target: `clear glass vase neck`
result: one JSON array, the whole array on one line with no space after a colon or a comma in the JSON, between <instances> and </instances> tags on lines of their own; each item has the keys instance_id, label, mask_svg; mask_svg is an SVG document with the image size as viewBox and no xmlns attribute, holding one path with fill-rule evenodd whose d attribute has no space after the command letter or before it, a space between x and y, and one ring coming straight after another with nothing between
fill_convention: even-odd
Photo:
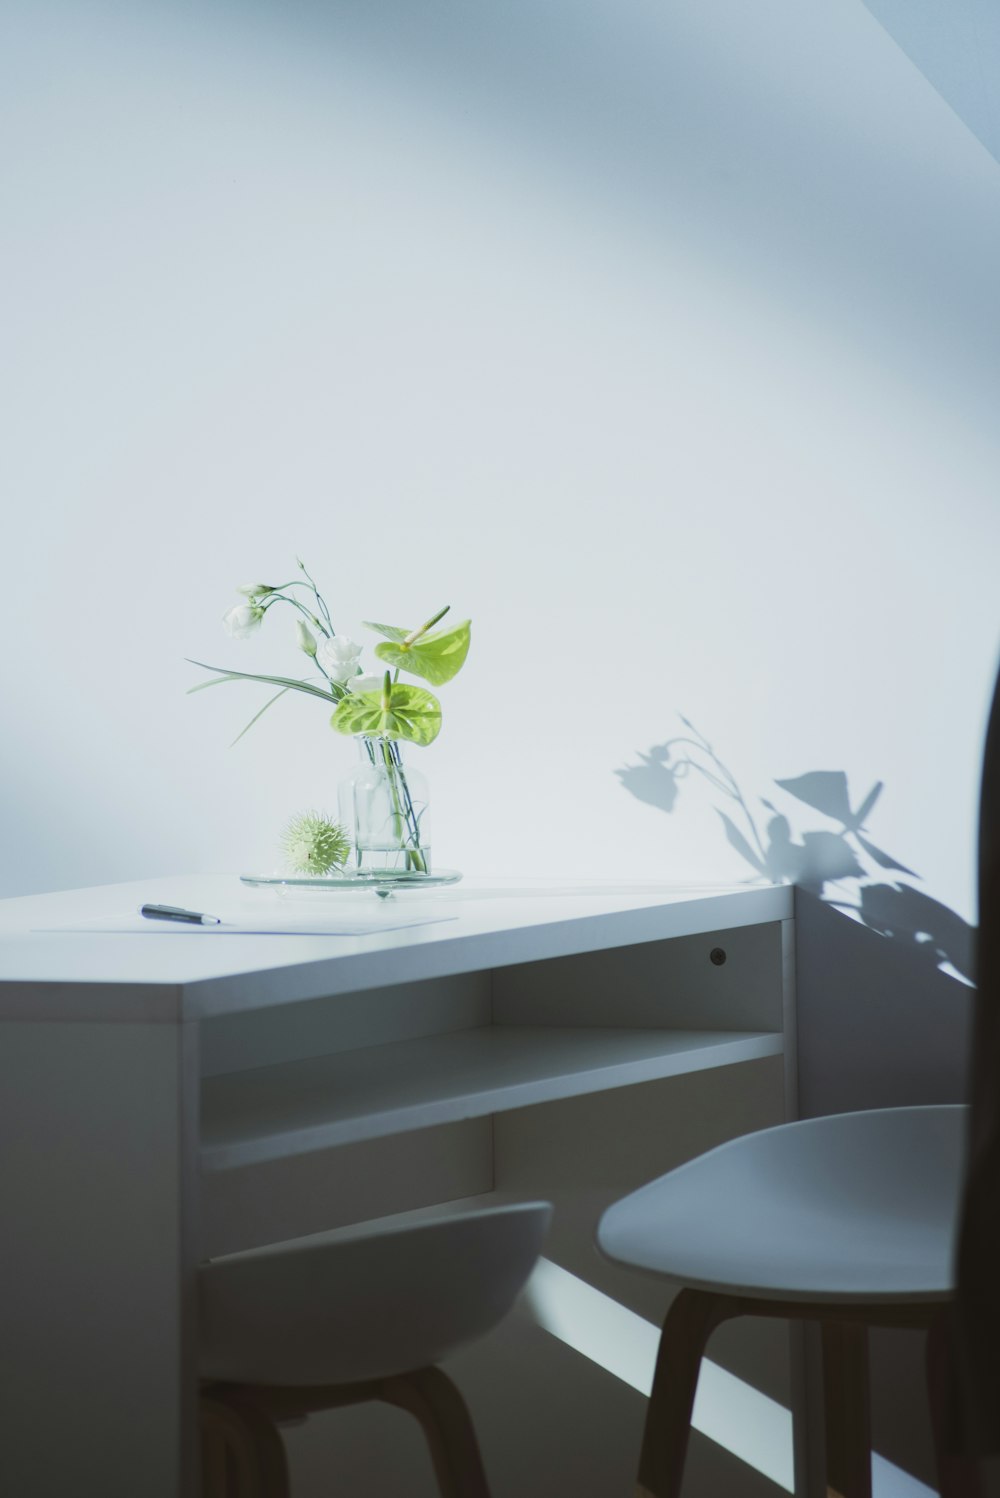
<instances>
[{"instance_id":1,"label":"clear glass vase neck","mask_svg":"<svg viewBox=\"0 0 1000 1498\"><path fill-rule=\"evenodd\" d=\"M381 735L364 735L356 735L359 758L363 763L381 766L391 762L402 763L402 749L398 740L389 739Z\"/></svg>"}]
</instances>

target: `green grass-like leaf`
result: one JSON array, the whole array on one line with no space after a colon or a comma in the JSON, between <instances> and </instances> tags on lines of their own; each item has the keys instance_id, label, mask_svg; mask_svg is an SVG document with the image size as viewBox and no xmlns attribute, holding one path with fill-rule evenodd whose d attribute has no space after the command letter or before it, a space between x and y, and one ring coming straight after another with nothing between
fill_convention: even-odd
<instances>
[{"instance_id":1,"label":"green grass-like leaf","mask_svg":"<svg viewBox=\"0 0 1000 1498\"><path fill-rule=\"evenodd\" d=\"M269 699L264 705L251 719L232 742L229 747L234 747L266 711L290 689L285 687Z\"/></svg>"},{"instance_id":2,"label":"green grass-like leaf","mask_svg":"<svg viewBox=\"0 0 1000 1498\"><path fill-rule=\"evenodd\" d=\"M387 665L420 677L436 686L446 683L456 675L466 660L471 640L471 623L467 620L451 629L422 635L411 645L388 640L376 646L375 655ZM384 634L388 632L386 627L379 627Z\"/></svg>"},{"instance_id":3,"label":"green grass-like leaf","mask_svg":"<svg viewBox=\"0 0 1000 1498\"><path fill-rule=\"evenodd\" d=\"M189 694L226 681L239 680L251 680L284 688L298 690L320 698L328 703L333 698L331 693L301 680L275 676L251 673L244 673L211 666L194 660L186 657L189 662L207 670L221 673L211 681L200 683L187 690Z\"/></svg>"},{"instance_id":4,"label":"green grass-like leaf","mask_svg":"<svg viewBox=\"0 0 1000 1498\"><path fill-rule=\"evenodd\" d=\"M364 734L379 735L391 739L401 739L423 746L430 744L437 736L441 726L441 708L437 699L426 689L403 683L391 685L388 709L384 708L382 690L349 695L342 699L331 718L331 726L339 732L351 735Z\"/></svg>"}]
</instances>

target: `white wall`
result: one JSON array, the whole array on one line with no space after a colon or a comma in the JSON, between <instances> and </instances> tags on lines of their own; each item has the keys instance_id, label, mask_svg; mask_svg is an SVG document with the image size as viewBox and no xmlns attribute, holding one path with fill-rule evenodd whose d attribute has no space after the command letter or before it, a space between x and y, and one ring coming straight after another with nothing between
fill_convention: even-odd
<instances>
[{"instance_id":1,"label":"white wall","mask_svg":"<svg viewBox=\"0 0 1000 1498\"><path fill-rule=\"evenodd\" d=\"M864 0L870 10L980 140L1000 161L1000 102L995 85L1000 64L1000 12L992 0Z\"/></svg>"},{"instance_id":2,"label":"white wall","mask_svg":"<svg viewBox=\"0 0 1000 1498\"><path fill-rule=\"evenodd\" d=\"M972 826L980 739L996 646L999 167L861 5L618 0L493 6L104 4L39 0L3 11L0 90L5 191L3 529L3 889L6 894L190 868L269 867L282 820L299 806L327 802L354 752L307 699L283 702L233 751L225 747L263 699L254 686L183 695L201 677L184 656L247 669L295 669L290 620L251 645L227 641L218 624L238 581L291 575L299 551L324 583L341 630L367 617L414 623L442 602L474 617L475 643L465 674L444 691L445 731L421 760L433 783L438 861L478 872L531 868L704 878L743 877L706 800L691 795L671 819L626 795L613 772L691 716L751 790L813 768L844 768L860 794L878 777L887 787L870 827L948 905L972 914Z\"/></svg>"}]
</instances>

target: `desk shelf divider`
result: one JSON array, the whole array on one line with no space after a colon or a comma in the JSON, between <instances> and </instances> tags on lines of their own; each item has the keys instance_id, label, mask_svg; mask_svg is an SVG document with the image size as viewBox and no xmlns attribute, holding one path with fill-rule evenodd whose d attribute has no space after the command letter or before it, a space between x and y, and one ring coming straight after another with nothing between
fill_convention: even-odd
<instances>
[{"instance_id":1,"label":"desk shelf divider","mask_svg":"<svg viewBox=\"0 0 1000 1498\"><path fill-rule=\"evenodd\" d=\"M224 1170L532 1105L781 1054L784 1040L778 1032L502 1026L475 1028L375 1046L209 1078L203 1084L201 1161L206 1171Z\"/></svg>"}]
</instances>

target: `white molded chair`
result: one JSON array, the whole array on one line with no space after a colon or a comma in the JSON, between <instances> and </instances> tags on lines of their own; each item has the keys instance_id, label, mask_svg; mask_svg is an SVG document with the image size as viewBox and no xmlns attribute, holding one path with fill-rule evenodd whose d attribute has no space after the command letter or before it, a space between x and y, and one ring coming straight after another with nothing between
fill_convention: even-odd
<instances>
[{"instance_id":1,"label":"white molded chair","mask_svg":"<svg viewBox=\"0 0 1000 1498\"><path fill-rule=\"evenodd\" d=\"M679 1494L701 1357L711 1332L724 1320L743 1314L818 1320L822 1327L828 1492L846 1498L871 1498L867 1341L868 1326L928 1327L952 1293L953 1238L960 1192L967 1109L945 1105L849 1113L790 1123L732 1140L681 1166L616 1203L602 1216L597 1235L600 1251L618 1264L683 1283L664 1322L641 1450L638 1498L675 1498Z\"/></svg>"},{"instance_id":2,"label":"white molded chair","mask_svg":"<svg viewBox=\"0 0 1000 1498\"><path fill-rule=\"evenodd\" d=\"M488 1489L471 1420L457 1388L433 1363L492 1329L507 1314L537 1260L551 1216L550 1204L529 1201L356 1234L318 1235L208 1261L199 1270L203 1498L288 1498L288 1474L278 1425L325 1409L377 1399L406 1409L422 1423L444 1498L488 1498Z\"/></svg>"}]
</instances>

